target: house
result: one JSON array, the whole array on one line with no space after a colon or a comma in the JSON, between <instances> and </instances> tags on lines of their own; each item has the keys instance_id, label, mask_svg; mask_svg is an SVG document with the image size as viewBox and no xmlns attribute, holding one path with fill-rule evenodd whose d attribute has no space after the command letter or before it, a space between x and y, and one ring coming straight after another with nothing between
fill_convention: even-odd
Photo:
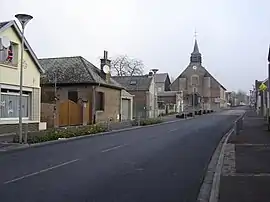
<instances>
[{"instance_id":1,"label":"house","mask_svg":"<svg viewBox=\"0 0 270 202\"><path fill-rule=\"evenodd\" d=\"M197 40L195 39L194 49L191 55L189 64L181 74L177 78L171 85L171 91L183 91L184 106L184 110L189 111L204 109L207 110L217 110L226 107L226 102L225 93L226 89L207 71L205 67L202 66L202 57L199 51Z\"/></svg>"},{"instance_id":2,"label":"house","mask_svg":"<svg viewBox=\"0 0 270 202\"><path fill-rule=\"evenodd\" d=\"M91 124L111 120L109 121L117 122L121 121L121 114L128 116L133 116L130 111L126 112L125 110L131 110L131 107L127 106L132 104L132 96L127 93L121 85L111 78L110 73L107 68L110 67L110 60L107 59L107 51L104 51L104 58L101 59L101 69L98 68L81 56L71 57L50 58L38 59L45 71L45 74L41 76L42 98L42 110L44 119L48 122L51 122L55 127L62 126ZM55 104L48 112L47 110L49 109L48 104ZM127 120L130 117L126 117Z\"/></svg>"},{"instance_id":3,"label":"house","mask_svg":"<svg viewBox=\"0 0 270 202\"><path fill-rule=\"evenodd\" d=\"M0 22L0 93L0 133L13 133L18 131L19 113L20 78L21 38L21 33L20 29L15 21L9 21L5 22ZM32 131L37 130L41 127L40 120L40 74L44 72L34 52L26 39L25 40L24 47L23 74L23 79L22 84L23 88L22 95L22 108L23 124L28 123L28 130Z\"/></svg>"},{"instance_id":4,"label":"house","mask_svg":"<svg viewBox=\"0 0 270 202\"><path fill-rule=\"evenodd\" d=\"M170 87L171 83L169 76L169 74L167 73L158 73L153 77L155 77L155 81L156 91L159 92L170 91Z\"/></svg>"},{"instance_id":5,"label":"house","mask_svg":"<svg viewBox=\"0 0 270 202\"><path fill-rule=\"evenodd\" d=\"M159 74L155 74L155 82L156 90L158 98L158 113L159 115L164 114L168 114L176 112L180 112L181 110L182 96L182 92L176 91L171 91L170 86L171 86L171 82L168 73L157 73Z\"/></svg>"},{"instance_id":6,"label":"house","mask_svg":"<svg viewBox=\"0 0 270 202\"><path fill-rule=\"evenodd\" d=\"M154 77L152 72L151 71L148 75L134 76L113 76L112 78L124 87L130 94L134 95L133 102L133 107L134 117L149 118L156 117L157 115L157 97L155 92L155 88Z\"/></svg>"}]
</instances>

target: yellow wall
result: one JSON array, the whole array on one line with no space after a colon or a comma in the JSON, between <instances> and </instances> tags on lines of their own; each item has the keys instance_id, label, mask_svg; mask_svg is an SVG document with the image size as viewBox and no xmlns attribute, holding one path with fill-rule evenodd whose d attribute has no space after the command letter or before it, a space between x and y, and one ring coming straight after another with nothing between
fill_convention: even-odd
<instances>
[{"instance_id":1,"label":"yellow wall","mask_svg":"<svg viewBox=\"0 0 270 202\"><path fill-rule=\"evenodd\" d=\"M13 42L19 44L18 59L19 62L18 67L11 66L0 64L0 83L7 84L15 85L19 85L19 80L20 76L19 72L20 68L20 58L21 41L19 37L17 35L15 31L12 27L11 27L0 33L0 36L6 36ZM34 87L39 88L40 86L40 74L36 65L32 59L29 53L25 51L24 54L24 60L27 64L27 68L23 70L23 86L30 87Z\"/></svg>"}]
</instances>

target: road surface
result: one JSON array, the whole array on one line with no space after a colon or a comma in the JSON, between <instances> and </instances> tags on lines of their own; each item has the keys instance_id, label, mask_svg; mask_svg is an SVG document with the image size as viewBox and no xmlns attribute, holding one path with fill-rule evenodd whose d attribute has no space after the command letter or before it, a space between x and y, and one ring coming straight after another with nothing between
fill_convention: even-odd
<instances>
[{"instance_id":1,"label":"road surface","mask_svg":"<svg viewBox=\"0 0 270 202\"><path fill-rule=\"evenodd\" d=\"M151 127L122 132L110 135L100 136L68 142L60 144L50 145L13 152L0 154L0 201L7 202L89 202L180 202L192 202L196 200L204 174L213 153L221 138L238 116L233 113L226 112L206 115L189 120L182 121Z\"/></svg>"}]
</instances>

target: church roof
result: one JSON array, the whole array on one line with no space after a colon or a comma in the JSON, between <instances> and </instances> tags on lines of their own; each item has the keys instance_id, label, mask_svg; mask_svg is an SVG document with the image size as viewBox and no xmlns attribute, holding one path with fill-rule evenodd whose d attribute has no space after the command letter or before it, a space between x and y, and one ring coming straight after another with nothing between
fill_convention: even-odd
<instances>
[{"instance_id":1,"label":"church roof","mask_svg":"<svg viewBox=\"0 0 270 202\"><path fill-rule=\"evenodd\" d=\"M191 58L190 65L177 77L180 78L184 78L184 77L183 73L184 75L185 70L191 66L191 63L200 63L201 69L202 67L205 71L205 73L204 77L210 77L214 79L225 91L226 89L226 88L218 82L215 78L216 77L213 77L207 69L201 65L201 53L199 51L197 39L195 39L194 48L192 53L191 54Z\"/></svg>"}]
</instances>

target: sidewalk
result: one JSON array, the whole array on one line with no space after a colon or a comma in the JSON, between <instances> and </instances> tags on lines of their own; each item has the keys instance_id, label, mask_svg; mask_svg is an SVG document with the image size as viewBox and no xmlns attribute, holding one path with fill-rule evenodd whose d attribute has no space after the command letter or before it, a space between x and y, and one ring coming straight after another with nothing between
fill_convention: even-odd
<instances>
[{"instance_id":1,"label":"sidewalk","mask_svg":"<svg viewBox=\"0 0 270 202\"><path fill-rule=\"evenodd\" d=\"M270 201L270 193L269 189L270 181L270 131L267 131L266 121L262 118L257 116L256 113L250 110L247 113L244 119L244 127L238 136L232 135L229 139L225 149L224 159L220 181L219 196L219 202L263 202Z\"/></svg>"}]
</instances>

